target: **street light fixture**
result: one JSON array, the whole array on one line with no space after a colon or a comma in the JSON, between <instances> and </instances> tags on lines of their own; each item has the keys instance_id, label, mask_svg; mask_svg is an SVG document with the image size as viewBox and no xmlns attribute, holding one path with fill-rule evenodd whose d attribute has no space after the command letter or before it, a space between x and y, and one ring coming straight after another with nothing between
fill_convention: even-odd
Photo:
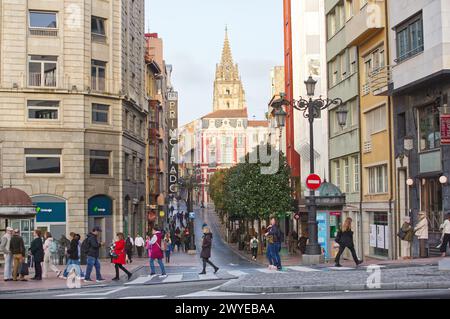
<instances>
[{"instance_id":1,"label":"street light fixture","mask_svg":"<svg viewBox=\"0 0 450 319\"><path fill-rule=\"evenodd\" d=\"M284 125L287 113L282 109L284 105L286 108L291 107L299 111L303 112L303 116L309 120L310 134L310 173L314 174L315 169L314 164L314 118L320 118L321 111L333 106L338 108L337 112L338 122L343 128L346 125L348 110L343 107L341 98L329 99L313 99L315 88L317 82L310 76L305 83L306 88L309 99L304 99L300 97L300 100L286 100L284 94L280 94L280 99L274 100L271 104L275 111L275 115L279 126ZM311 189L308 204L309 209L308 216L308 222L309 242L306 248L305 255L319 256L322 255L321 245L318 242L318 226L317 221L315 191Z\"/></svg>"}]
</instances>

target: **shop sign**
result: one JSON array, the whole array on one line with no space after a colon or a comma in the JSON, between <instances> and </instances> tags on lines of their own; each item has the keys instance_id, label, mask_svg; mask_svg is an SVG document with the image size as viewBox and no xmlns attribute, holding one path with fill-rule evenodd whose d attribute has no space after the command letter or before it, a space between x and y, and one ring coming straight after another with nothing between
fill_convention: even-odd
<instances>
[{"instance_id":1,"label":"shop sign","mask_svg":"<svg viewBox=\"0 0 450 319\"><path fill-rule=\"evenodd\" d=\"M55 203L57 202L35 202L32 204L36 205L36 211L37 213L36 218L36 222L41 223L62 222L66 222L66 204L63 202Z\"/></svg>"},{"instance_id":2,"label":"shop sign","mask_svg":"<svg viewBox=\"0 0 450 319\"><path fill-rule=\"evenodd\" d=\"M112 203L111 199L107 196L103 195L98 195L100 196L95 196L88 200L88 215L91 216L107 216L112 215Z\"/></svg>"},{"instance_id":3,"label":"shop sign","mask_svg":"<svg viewBox=\"0 0 450 319\"><path fill-rule=\"evenodd\" d=\"M319 212L317 213L318 233L318 242L322 248L324 252L325 257L328 258L329 254L328 245L328 226L327 213L325 212Z\"/></svg>"},{"instance_id":4,"label":"shop sign","mask_svg":"<svg viewBox=\"0 0 450 319\"><path fill-rule=\"evenodd\" d=\"M442 114L440 117L440 121L441 139L441 144L450 144L450 114Z\"/></svg>"}]
</instances>

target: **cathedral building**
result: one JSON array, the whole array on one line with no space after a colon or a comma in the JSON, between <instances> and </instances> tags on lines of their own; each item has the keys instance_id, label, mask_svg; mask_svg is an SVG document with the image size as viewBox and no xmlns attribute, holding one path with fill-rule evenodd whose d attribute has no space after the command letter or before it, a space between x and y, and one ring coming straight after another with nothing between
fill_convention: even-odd
<instances>
[{"instance_id":1,"label":"cathedral building","mask_svg":"<svg viewBox=\"0 0 450 319\"><path fill-rule=\"evenodd\" d=\"M208 187L210 177L218 170L232 167L242 161L246 154L252 151L257 145L268 142L269 136L269 122L265 120L261 121L249 120L244 88L239 73L238 65L234 63L228 34L226 29L221 61L217 66L214 84L213 111L205 116L186 125L190 128L180 127L180 165L194 164L197 180L201 184L195 195L197 202L206 204L209 202ZM189 131L193 136L187 136Z\"/></svg>"}]
</instances>

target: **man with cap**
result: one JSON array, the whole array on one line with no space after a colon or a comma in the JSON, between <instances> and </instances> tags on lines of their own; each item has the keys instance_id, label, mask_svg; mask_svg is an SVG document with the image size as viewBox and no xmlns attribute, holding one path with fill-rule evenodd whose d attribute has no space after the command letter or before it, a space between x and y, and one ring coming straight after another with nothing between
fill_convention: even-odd
<instances>
[{"instance_id":1,"label":"man with cap","mask_svg":"<svg viewBox=\"0 0 450 319\"><path fill-rule=\"evenodd\" d=\"M419 221L414 229L415 234L419 240L419 252L420 258L427 258L428 256L426 247L428 239L428 221L426 212L422 211L420 212L419 213Z\"/></svg>"},{"instance_id":2,"label":"man with cap","mask_svg":"<svg viewBox=\"0 0 450 319\"><path fill-rule=\"evenodd\" d=\"M8 282L13 280L12 277L13 257L10 250L10 246L11 238L13 233L13 229L11 227L7 227L5 235L2 236L0 244L0 252L3 252L5 262L4 275L4 281Z\"/></svg>"},{"instance_id":3,"label":"man with cap","mask_svg":"<svg viewBox=\"0 0 450 319\"><path fill-rule=\"evenodd\" d=\"M87 241L87 248L86 246L87 254L86 252L87 258L87 264L84 282L92 282L90 277L93 267L95 267L96 271L96 282L103 282L106 280L102 278L99 257L99 253L102 243L98 241L98 237L102 231L100 227L95 226L92 231L92 232L88 234L86 239Z\"/></svg>"},{"instance_id":4,"label":"man with cap","mask_svg":"<svg viewBox=\"0 0 450 319\"><path fill-rule=\"evenodd\" d=\"M414 233L410 218L409 216L405 216L403 220L404 222L400 230L399 235L399 236L401 240L401 248L402 258L405 259L411 259L411 244L413 240Z\"/></svg>"}]
</instances>

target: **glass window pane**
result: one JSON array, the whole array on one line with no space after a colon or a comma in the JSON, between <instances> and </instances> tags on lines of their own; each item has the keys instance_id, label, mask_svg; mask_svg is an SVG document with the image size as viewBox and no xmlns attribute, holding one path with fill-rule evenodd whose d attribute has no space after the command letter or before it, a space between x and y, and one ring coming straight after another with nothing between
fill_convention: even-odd
<instances>
[{"instance_id":1,"label":"glass window pane","mask_svg":"<svg viewBox=\"0 0 450 319\"><path fill-rule=\"evenodd\" d=\"M28 118L31 119L58 119L58 110L42 109L41 110L37 109L29 109L28 114Z\"/></svg>"},{"instance_id":2,"label":"glass window pane","mask_svg":"<svg viewBox=\"0 0 450 319\"><path fill-rule=\"evenodd\" d=\"M91 158L90 161L90 174L101 175L109 175L109 159L103 159L95 158Z\"/></svg>"},{"instance_id":3,"label":"glass window pane","mask_svg":"<svg viewBox=\"0 0 450 319\"><path fill-rule=\"evenodd\" d=\"M56 13L42 12L30 12L30 27L39 28L57 28Z\"/></svg>"},{"instance_id":4,"label":"glass window pane","mask_svg":"<svg viewBox=\"0 0 450 319\"><path fill-rule=\"evenodd\" d=\"M60 174L61 172L60 157L26 157L26 174Z\"/></svg>"}]
</instances>

